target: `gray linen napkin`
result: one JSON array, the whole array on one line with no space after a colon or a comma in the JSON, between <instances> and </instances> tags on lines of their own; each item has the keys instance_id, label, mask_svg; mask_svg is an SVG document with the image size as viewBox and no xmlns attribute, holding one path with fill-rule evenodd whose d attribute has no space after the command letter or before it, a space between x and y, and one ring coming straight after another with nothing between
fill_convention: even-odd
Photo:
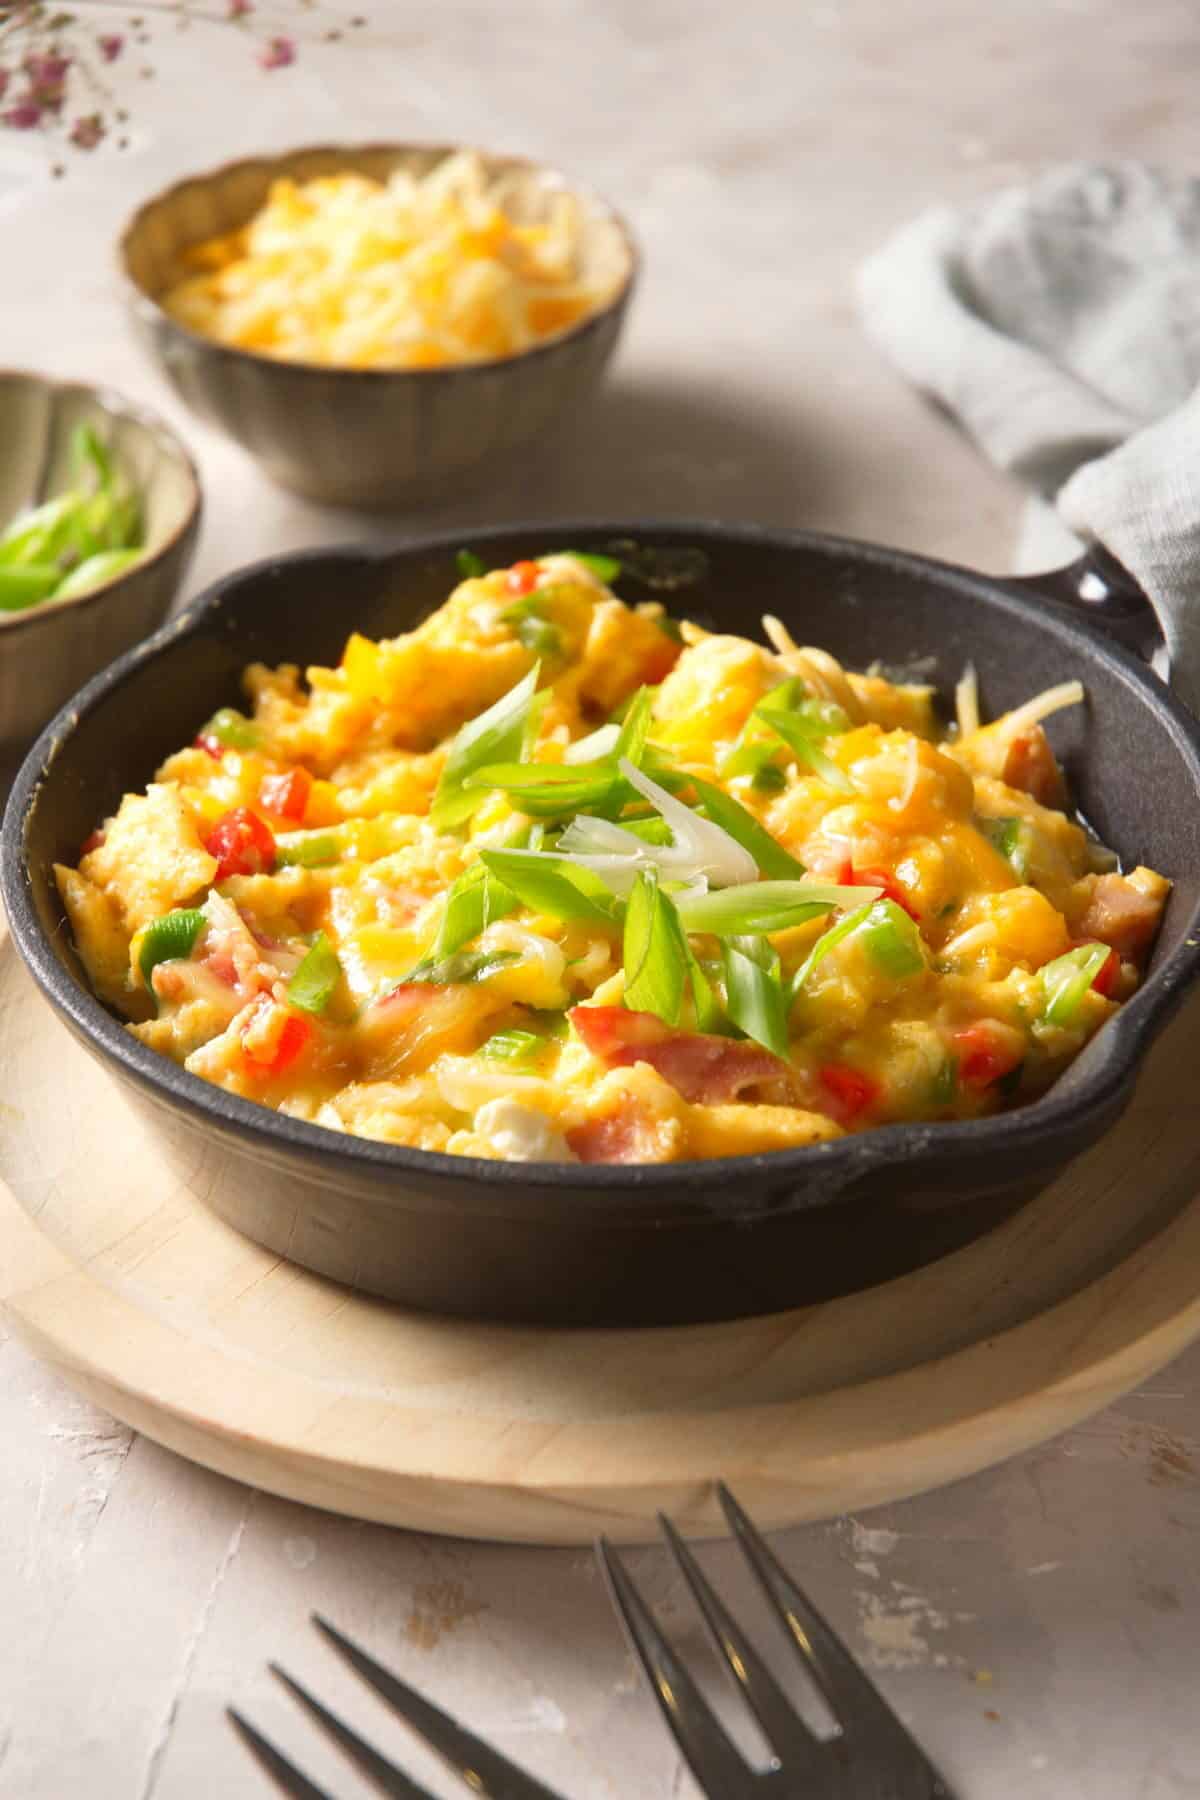
<instances>
[{"instance_id":1,"label":"gray linen napkin","mask_svg":"<svg viewBox=\"0 0 1200 1800\"><path fill-rule=\"evenodd\" d=\"M869 337L906 377L952 412L989 458L1056 506L1058 518L1080 539L1100 542L1128 568L1154 604L1167 640L1174 689L1200 713L1200 353L1200 180L1174 177L1133 162L1067 164L964 210L936 209L903 228L862 269L859 293L862 321Z\"/></svg>"}]
</instances>

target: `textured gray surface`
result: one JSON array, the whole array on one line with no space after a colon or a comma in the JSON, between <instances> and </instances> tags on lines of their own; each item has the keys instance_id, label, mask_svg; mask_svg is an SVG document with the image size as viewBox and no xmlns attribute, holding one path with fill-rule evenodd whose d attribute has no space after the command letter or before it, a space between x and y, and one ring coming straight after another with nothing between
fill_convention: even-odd
<instances>
[{"instance_id":1,"label":"textured gray surface","mask_svg":"<svg viewBox=\"0 0 1200 1800\"><path fill-rule=\"evenodd\" d=\"M848 294L855 264L893 225L932 199L964 197L1022 176L1040 162L1099 149L1181 160L1191 148L1197 30L1192 0L1015 0L964 7L955 0L768 0L747 9L666 0L542 1L499 13L479 0L420 7L375 3L368 24L338 44L309 44L334 7L258 9L306 38L294 69L262 75L238 34L148 7L152 45L112 71L133 116L126 157L101 152L52 183L38 144L0 132L3 360L112 382L179 419L202 463L210 504L193 587L251 557L360 530L351 517L307 507L269 487L239 452L185 419L138 356L123 323L107 247L128 209L166 179L260 147L349 136L461 137L550 157L592 181L630 214L649 261L615 382L564 444L495 493L371 531L528 512L704 512L830 527L998 567L1006 563L1017 498L874 360L857 335ZM577 1800L657 1800L694 1793L633 1675L588 1556L427 1540L303 1511L190 1468L86 1407L11 1341L0 1341L0 1797L12 1800L205 1800L267 1793L220 1717L230 1696L284 1737L339 1796L362 1791L265 1676L266 1657L279 1655L395 1753L406 1743L304 1624L317 1605ZM1200 1350L1122 1404L1047 1448L933 1497L780 1536L779 1545L969 1800L1171 1800L1200 1793L1195 1674L1200 1643ZM690 1643L700 1632L656 1551L631 1558ZM729 1594L748 1593L728 1546L701 1553ZM412 1761L438 1794L452 1791L418 1751ZM123 28L124 10L85 5L76 10Z\"/></svg>"}]
</instances>

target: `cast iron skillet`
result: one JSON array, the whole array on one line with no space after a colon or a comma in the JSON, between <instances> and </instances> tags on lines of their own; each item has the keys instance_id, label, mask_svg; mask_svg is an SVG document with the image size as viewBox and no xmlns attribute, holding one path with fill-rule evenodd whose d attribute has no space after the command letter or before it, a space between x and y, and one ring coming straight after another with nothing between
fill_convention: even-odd
<instances>
[{"instance_id":1,"label":"cast iron skillet","mask_svg":"<svg viewBox=\"0 0 1200 1800\"><path fill-rule=\"evenodd\" d=\"M255 565L221 581L181 616L90 683L41 735L18 775L3 825L1 892L17 948L63 1021L156 1118L194 1189L230 1223L271 1249L339 1281L416 1305L465 1315L531 1321L658 1322L760 1311L881 1280L964 1241L1019 1204L1111 1126L1130 1099L1139 1059L1200 968L1200 727L1135 656L1093 627L1102 623L1144 649L1153 636L1148 605L1088 575L1092 607L1078 599L1080 569L1045 578L1041 591L887 549L810 534L709 524L550 522L417 542L381 555L353 548L302 553ZM49 865L74 859L83 838L218 706L239 701L239 673L250 660L335 663L351 627L377 638L404 630L441 601L456 581L454 550L465 544L499 565L563 544L598 550L619 538L677 553L691 584L664 597L680 613L746 634L767 610L853 666L918 667L947 694L968 659L979 670L985 710L992 716L1053 682L1081 676L1089 703L1053 718L1050 729L1081 809L1106 843L1172 876L1175 886L1149 979L1043 1100L989 1121L891 1127L806 1149L703 1163L640 1167L524 1166L460 1159L336 1135L232 1097L141 1046L89 993L71 946Z\"/></svg>"}]
</instances>

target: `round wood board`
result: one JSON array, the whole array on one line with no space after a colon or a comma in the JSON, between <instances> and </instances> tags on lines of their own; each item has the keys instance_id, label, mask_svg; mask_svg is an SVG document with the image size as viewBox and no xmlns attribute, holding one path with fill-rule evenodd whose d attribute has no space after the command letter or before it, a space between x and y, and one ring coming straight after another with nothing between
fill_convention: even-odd
<instances>
[{"instance_id":1,"label":"round wood board","mask_svg":"<svg viewBox=\"0 0 1200 1800\"><path fill-rule=\"evenodd\" d=\"M723 1477L766 1528L889 1502L973 1472L1056 1434L1144 1379L1200 1335L1200 1145L1192 1123L1191 1078L1200 1056L1200 1004L1182 1014L1150 1060L1133 1108L1105 1142L1006 1224L963 1250L900 1280L831 1303L744 1321L656 1330L574 1331L492 1326L418 1315L330 1284L262 1250L219 1222L168 1166L142 1116L59 1024L0 935L0 1297L13 1328L69 1381L119 1418L190 1459L275 1493L354 1516L441 1533L528 1542L587 1543L599 1530L625 1542L649 1539L661 1508L695 1536L722 1531L711 1484ZM213 1172L199 1152L192 1180L200 1189Z\"/></svg>"}]
</instances>

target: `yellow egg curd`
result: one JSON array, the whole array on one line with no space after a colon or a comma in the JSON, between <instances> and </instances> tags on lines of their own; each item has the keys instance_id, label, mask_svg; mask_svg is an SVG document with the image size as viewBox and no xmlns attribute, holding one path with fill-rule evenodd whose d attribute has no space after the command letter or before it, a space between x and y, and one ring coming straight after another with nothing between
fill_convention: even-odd
<instances>
[{"instance_id":1,"label":"yellow egg curd","mask_svg":"<svg viewBox=\"0 0 1200 1800\"><path fill-rule=\"evenodd\" d=\"M972 676L960 683L954 726L939 727L931 689L850 671L768 618L763 644L672 623L657 603L628 604L611 590L635 584L612 558L559 552L488 572L476 561L442 607L413 631L383 642L352 634L337 668L249 667L245 711L223 708L96 832L57 883L93 989L146 1045L215 1085L308 1122L416 1149L514 1161L659 1162L788 1149L893 1122L971 1119L1039 1096L1136 987L1170 884L1148 868L1127 872L1065 812L1066 790L1041 720L1084 696L1074 682L981 726Z\"/></svg>"}]
</instances>

